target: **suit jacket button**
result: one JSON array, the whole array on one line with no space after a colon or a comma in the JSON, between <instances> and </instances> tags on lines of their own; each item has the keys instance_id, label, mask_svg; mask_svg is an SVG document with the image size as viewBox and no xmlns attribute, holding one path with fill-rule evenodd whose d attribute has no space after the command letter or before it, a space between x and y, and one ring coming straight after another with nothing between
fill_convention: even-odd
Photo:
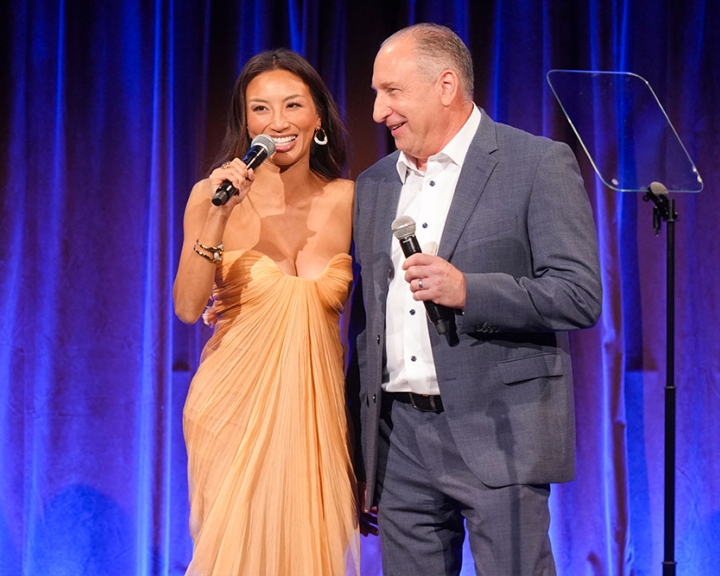
<instances>
[{"instance_id":1,"label":"suit jacket button","mask_svg":"<svg viewBox=\"0 0 720 576\"><path fill-rule=\"evenodd\" d=\"M380 335L377 335L376 338L377 343L379 346L380 342Z\"/></svg>"},{"instance_id":2,"label":"suit jacket button","mask_svg":"<svg viewBox=\"0 0 720 576\"><path fill-rule=\"evenodd\" d=\"M373 394L372 397L373 404L374 403L376 402L376 394Z\"/></svg>"}]
</instances>

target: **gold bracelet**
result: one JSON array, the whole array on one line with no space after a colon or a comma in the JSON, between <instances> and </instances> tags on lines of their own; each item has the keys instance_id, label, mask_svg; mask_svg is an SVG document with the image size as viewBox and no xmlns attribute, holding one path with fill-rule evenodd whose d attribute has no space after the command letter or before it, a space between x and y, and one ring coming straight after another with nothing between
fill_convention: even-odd
<instances>
[{"instance_id":1,"label":"gold bracelet","mask_svg":"<svg viewBox=\"0 0 720 576\"><path fill-rule=\"evenodd\" d=\"M224 244L220 243L217 247L209 246L202 245L197 238L195 244L202 249L208 252L215 253L213 252L218 252L222 253L224 250Z\"/></svg>"},{"instance_id":2,"label":"gold bracelet","mask_svg":"<svg viewBox=\"0 0 720 576\"><path fill-rule=\"evenodd\" d=\"M193 247L194 251L211 262L214 263L222 261L222 257L224 250L224 244L220 243L217 247L210 246L206 246L201 243L197 238L195 244ZM205 252L201 252L202 249Z\"/></svg>"},{"instance_id":3,"label":"gold bracelet","mask_svg":"<svg viewBox=\"0 0 720 576\"><path fill-rule=\"evenodd\" d=\"M193 246L193 248L194 252L209 262L214 264L216 261L215 257L205 253L199 250L197 246ZM220 255L220 259L221 261L221 257Z\"/></svg>"}]
</instances>

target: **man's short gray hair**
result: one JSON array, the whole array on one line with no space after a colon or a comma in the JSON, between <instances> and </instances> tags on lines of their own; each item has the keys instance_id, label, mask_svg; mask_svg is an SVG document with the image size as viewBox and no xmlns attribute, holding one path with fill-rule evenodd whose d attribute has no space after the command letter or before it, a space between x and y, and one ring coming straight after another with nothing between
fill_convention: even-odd
<instances>
[{"instance_id":1,"label":"man's short gray hair","mask_svg":"<svg viewBox=\"0 0 720 576\"><path fill-rule=\"evenodd\" d=\"M432 23L420 23L402 29L396 32L384 41L381 48L394 41L409 38L415 41L414 50L417 55L417 63L420 70L429 81L435 81L443 71L450 69L458 75L463 95L466 100L473 101L474 75L472 57L467 47L459 36L448 27Z\"/></svg>"}]
</instances>

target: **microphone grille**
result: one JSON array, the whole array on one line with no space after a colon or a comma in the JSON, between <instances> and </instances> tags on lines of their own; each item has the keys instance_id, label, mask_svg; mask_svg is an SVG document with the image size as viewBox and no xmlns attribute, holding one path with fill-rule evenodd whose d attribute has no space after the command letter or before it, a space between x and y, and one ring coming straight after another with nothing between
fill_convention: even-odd
<instances>
[{"instance_id":1,"label":"microphone grille","mask_svg":"<svg viewBox=\"0 0 720 576\"><path fill-rule=\"evenodd\" d=\"M649 186L650 191L657 196L662 195L668 195L668 191L665 185L659 182L653 181Z\"/></svg>"},{"instance_id":2,"label":"microphone grille","mask_svg":"<svg viewBox=\"0 0 720 576\"><path fill-rule=\"evenodd\" d=\"M415 222L411 216L400 216L394 220L392 224L392 231L395 237L400 240L403 240L415 234L416 226Z\"/></svg>"},{"instance_id":3,"label":"microphone grille","mask_svg":"<svg viewBox=\"0 0 720 576\"><path fill-rule=\"evenodd\" d=\"M252 139L251 146L259 145L265 148L267 151L268 156L272 155L275 151L276 147L274 140L269 136L265 134L261 134Z\"/></svg>"}]
</instances>

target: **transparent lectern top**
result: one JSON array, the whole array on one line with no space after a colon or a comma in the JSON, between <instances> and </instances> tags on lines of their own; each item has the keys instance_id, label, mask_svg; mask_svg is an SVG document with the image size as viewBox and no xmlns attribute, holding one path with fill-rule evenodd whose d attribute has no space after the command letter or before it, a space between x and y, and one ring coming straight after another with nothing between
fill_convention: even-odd
<instances>
[{"instance_id":1,"label":"transparent lectern top","mask_svg":"<svg viewBox=\"0 0 720 576\"><path fill-rule=\"evenodd\" d=\"M645 192L653 181L663 183L669 192L700 192L703 187L703 182L694 164L651 87L645 79L635 74L623 72L582 71L570 70L551 70L547 75L547 81L598 175L606 186L624 192Z\"/></svg>"}]
</instances>

